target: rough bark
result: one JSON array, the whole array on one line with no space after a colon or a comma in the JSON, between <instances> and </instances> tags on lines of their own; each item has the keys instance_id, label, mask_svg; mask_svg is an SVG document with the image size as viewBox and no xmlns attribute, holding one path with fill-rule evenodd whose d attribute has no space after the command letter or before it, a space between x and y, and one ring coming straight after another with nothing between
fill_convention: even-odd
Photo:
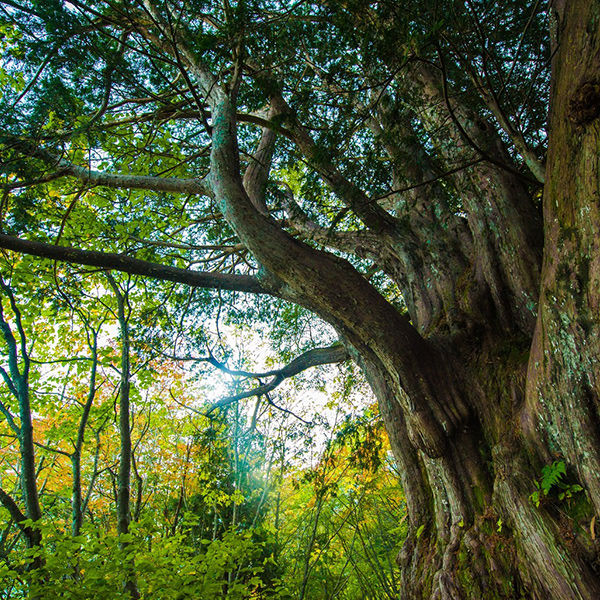
<instances>
[{"instance_id":1,"label":"rough bark","mask_svg":"<svg viewBox=\"0 0 600 600\"><path fill-rule=\"evenodd\" d=\"M400 557L406 598L596 598L600 593L596 570L597 547L586 528L595 512L590 509L583 518L568 514L571 506L555 497L537 506L529 499L543 466L561 458L569 467L569 484L583 483L591 501L597 503L598 451L598 388L596 371L598 312L598 201L597 76L598 72L597 27L593 25L598 3L588 6L587 11L571 2L568 14L559 13L563 39L555 61L563 67L555 73L550 151L544 199L546 247L542 294L528 377L527 370L540 277L541 219L493 128L446 96L453 123L453 157L467 149L465 137L481 151L485 162L457 177L471 233L463 246L426 249L414 232L440 231L440 222L432 219L425 199L416 193L407 209L414 230L377 211L323 158L297 123L288 124L300 148L326 180L388 248L395 248L399 276L396 280L406 299L412 321L429 339L427 343L414 332L403 337L395 319L373 309L365 285L350 278L353 309L361 312L370 334L342 314L341 308L310 274L289 266L276 274L311 302L322 316L337 325L352 346L375 391L403 476L412 529ZM247 236L243 241L269 269L281 269L271 262L274 254L254 247L250 228L235 217L235 195L216 191L232 227ZM443 283L454 278L453 295L462 299L463 322L471 320L470 327L442 327L438 315L454 318ZM418 90L434 104L444 98L444 84L425 71ZM539 375L539 337L549 329L554 362L547 358L545 371ZM412 384L407 351L417 358L419 384ZM557 273L553 254L563 252L563 283ZM331 268L323 256L315 256L318 275ZM561 238L556 227L557 213L566 221ZM550 313L547 290L552 290L551 304L563 310ZM437 286L423 286L435 271ZM578 68L568 68L572 55L578 56ZM410 177L410 162L405 155L402 164ZM561 183L570 178L575 182L568 190Z\"/></svg>"},{"instance_id":2,"label":"rough bark","mask_svg":"<svg viewBox=\"0 0 600 600\"><path fill-rule=\"evenodd\" d=\"M409 536L402 554L406 597L462 598L596 598L600 593L597 569L598 547L586 528L598 508L598 319L599 282L598 213L598 78L600 71L597 3L572 2L558 9L560 40L554 63L550 145L544 194L544 221L545 247L537 323L531 344L530 317L510 326L515 313L532 314L523 304L537 287L535 257L521 264L528 251L536 249L534 220L522 212L521 193L514 185L479 186L488 201L466 195L473 237L480 245L490 230L520 235L479 250L487 283L505 296L493 297L503 331L471 341L471 349L454 340L453 354L463 355L465 388L473 419L464 422L464 430L449 440L446 457L421 457L433 497L434 530L428 533L428 520L419 535ZM536 507L529 498L542 467L557 459L567 463L569 483L581 483L591 504L584 519L575 517L569 504L554 497ZM501 217L510 229L489 227L489 215ZM381 404L391 388L375 384ZM429 554L423 554L423 535L430 539ZM488 256L494 259L499 277L493 274ZM392 422L387 427L396 432L402 425ZM390 410L381 410L386 420L390 420ZM423 573L422 564L429 564L429 572ZM398 452L409 458L410 449ZM407 495L416 493L407 485Z\"/></svg>"},{"instance_id":3,"label":"rough bark","mask_svg":"<svg viewBox=\"0 0 600 600\"><path fill-rule=\"evenodd\" d=\"M547 167L547 183L544 192L545 230L546 242L538 316L529 367L527 403L523 411L523 420L532 440L550 452L557 452L568 458L580 481L584 482L596 509L600 510L600 432L599 423L600 367L597 360L600 347L600 204L599 180L600 154L600 33L596 24L600 8L597 2L567 2L557 13L560 30L559 47L554 62L555 75L550 126L552 138Z\"/></svg>"}]
</instances>

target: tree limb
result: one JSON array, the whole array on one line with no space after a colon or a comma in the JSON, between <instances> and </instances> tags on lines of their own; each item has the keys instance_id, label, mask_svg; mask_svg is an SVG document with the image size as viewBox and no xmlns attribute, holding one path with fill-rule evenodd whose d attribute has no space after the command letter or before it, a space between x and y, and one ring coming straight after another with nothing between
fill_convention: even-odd
<instances>
[{"instance_id":1,"label":"tree limb","mask_svg":"<svg viewBox=\"0 0 600 600\"><path fill-rule=\"evenodd\" d=\"M193 287L239 291L258 294L270 294L275 295L274 291L268 289L261 284L257 278L249 275L208 272L201 272L159 264L134 258L122 254L85 250L23 239L8 235L0 234L0 248L48 259L95 267L149 277L156 279L181 283Z\"/></svg>"},{"instance_id":2,"label":"tree limb","mask_svg":"<svg viewBox=\"0 0 600 600\"><path fill-rule=\"evenodd\" d=\"M212 405L206 412L207 415L217 409L243 399L259 395L266 395L278 386L286 379L292 377L309 368L319 365L342 362L349 358L348 352L344 346L339 343L329 347L312 349L304 353L279 370L270 372L275 375L269 383L261 385L253 389L235 395L224 397Z\"/></svg>"},{"instance_id":3,"label":"tree limb","mask_svg":"<svg viewBox=\"0 0 600 600\"><path fill-rule=\"evenodd\" d=\"M39 159L55 168L56 172L42 180L50 180L65 176L72 176L87 184L118 189L131 189L203 195L211 195L210 189L197 178L181 178L152 176L130 175L105 172L79 166L38 146L32 141L12 136L2 135L0 139L0 143L4 143L22 153Z\"/></svg>"},{"instance_id":4,"label":"tree limb","mask_svg":"<svg viewBox=\"0 0 600 600\"><path fill-rule=\"evenodd\" d=\"M279 94L272 97L272 106L278 113L285 116L288 122L288 127L294 135L294 141L298 148L339 198L346 203L365 224L372 230L379 233L394 231L396 224L395 218L367 196L364 192L342 174L332 163L329 156L318 147L301 123L297 121L292 110L283 97Z\"/></svg>"},{"instance_id":5,"label":"tree limb","mask_svg":"<svg viewBox=\"0 0 600 600\"><path fill-rule=\"evenodd\" d=\"M370 251L374 256L378 256L382 248L381 238L367 230L337 232L330 228L323 227L309 218L295 200L293 192L286 182L276 182L283 187L283 196L282 203L290 225L302 235L325 246L347 252L362 255L361 249Z\"/></svg>"},{"instance_id":6,"label":"tree limb","mask_svg":"<svg viewBox=\"0 0 600 600\"><path fill-rule=\"evenodd\" d=\"M5 417L9 425L14 432L18 435L20 435L20 428L17 424L12 414L7 406L0 399L0 411ZM0 374L4 380L12 394L18 397L17 395L18 393L15 387L8 374L3 367L0 366Z\"/></svg>"},{"instance_id":7,"label":"tree limb","mask_svg":"<svg viewBox=\"0 0 600 600\"><path fill-rule=\"evenodd\" d=\"M311 425L311 422L304 419L295 413L277 404L271 399L268 393L264 395L268 404L277 410L291 416L307 425Z\"/></svg>"},{"instance_id":8,"label":"tree limb","mask_svg":"<svg viewBox=\"0 0 600 600\"><path fill-rule=\"evenodd\" d=\"M243 175L243 184L250 199L257 209L264 214L268 214L268 209L265 200L265 192L274 153L276 138L276 133L267 127L264 127L256 150L252 157ZM276 112L271 108L267 116L270 121L276 115Z\"/></svg>"}]
</instances>

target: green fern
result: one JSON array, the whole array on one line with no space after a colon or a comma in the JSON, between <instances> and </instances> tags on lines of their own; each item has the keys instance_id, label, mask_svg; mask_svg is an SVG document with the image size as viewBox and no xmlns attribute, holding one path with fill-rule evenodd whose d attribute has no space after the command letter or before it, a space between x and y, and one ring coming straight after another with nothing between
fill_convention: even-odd
<instances>
[{"instance_id":1,"label":"green fern","mask_svg":"<svg viewBox=\"0 0 600 600\"><path fill-rule=\"evenodd\" d=\"M564 461L554 461L551 465L547 465L542 468L542 476L540 480L540 486L545 496L548 494L552 487L557 485L566 473L566 467Z\"/></svg>"},{"instance_id":2,"label":"green fern","mask_svg":"<svg viewBox=\"0 0 600 600\"><path fill-rule=\"evenodd\" d=\"M559 501L570 500L576 494L583 491L583 487L578 484L570 484L562 481L563 476L566 475L566 466L564 461L554 461L551 465L547 465L542 468L542 476L539 480L535 480L534 484L537 489L528 497L538 508L543 497L548 496L551 491L556 493L556 497Z\"/></svg>"}]
</instances>

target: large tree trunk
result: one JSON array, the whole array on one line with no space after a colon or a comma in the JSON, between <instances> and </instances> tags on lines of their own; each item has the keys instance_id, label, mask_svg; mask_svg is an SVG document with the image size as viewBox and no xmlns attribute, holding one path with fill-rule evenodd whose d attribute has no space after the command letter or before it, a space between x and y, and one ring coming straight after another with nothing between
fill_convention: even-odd
<instances>
[{"instance_id":1,"label":"large tree trunk","mask_svg":"<svg viewBox=\"0 0 600 600\"><path fill-rule=\"evenodd\" d=\"M376 393L400 469L410 517L410 533L399 556L405 598L481 598L590 599L600 597L599 558L594 529L600 481L598 411L600 346L598 341L600 295L598 121L600 92L597 13L600 5L579 0L557 10L561 40L555 57L550 144L544 198L545 251L540 278L541 232L537 211L517 174L501 166L511 162L491 128L458 107L449 108L467 133L493 159L458 177L470 231L457 245L425 245L429 228L443 237L441 222L434 219L431 198L414 197L407 222L392 224L370 207L315 150L299 123L288 124L303 152L334 190L338 190L379 238L382 252L392 256L400 269L388 271L402 289L414 329L353 273L349 265L292 240L251 209L238 177L222 167L233 163L235 150L223 142L213 152L213 172L218 174L214 193L231 225L268 271L283 281L285 295L310 307L335 326L348 343ZM561 480L538 491L542 474L554 464L554 469L566 468ZM420 92L440 98L440 86L430 77L422 78ZM446 224L456 240L460 224L453 228L450 217ZM461 152L461 135L455 135L453 151ZM537 323L534 309L542 280ZM223 117L230 133L235 127ZM287 109L279 100L280 113Z\"/></svg>"},{"instance_id":2,"label":"large tree trunk","mask_svg":"<svg viewBox=\"0 0 600 600\"><path fill-rule=\"evenodd\" d=\"M600 33L598 24L599 2L567 2L556 16L561 26L558 51L554 63L554 85L550 126L551 136L547 168L547 184L544 191L545 235L546 240L538 318L532 349L527 386L527 404L522 414L527 431L541 451L558 452L569 460L574 475L585 485L596 510L600 510L600 423L598 414L600 386L600 179Z\"/></svg>"},{"instance_id":3,"label":"large tree trunk","mask_svg":"<svg viewBox=\"0 0 600 600\"><path fill-rule=\"evenodd\" d=\"M431 341L439 350L450 349L454 360L455 384L471 410L448 438L444 453L438 457L427 448L407 441L416 437L404 397L385 368L359 347L363 365L376 393L402 471L412 529L399 558L403 571L403 593L405 598L521 598L590 599L600 597L599 556L594 527L595 515L600 507L600 360L600 136L600 38L597 21L600 4L581 1L568 2L556 11L560 44L554 59L550 146L544 193L544 223L545 245L537 323L532 342L524 320L511 333L503 315L501 328L478 339ZM563 485L583 486L584 491L560 497L561 488L555 487L536 504L530 499L543 468L557 460L566 464ZM512 295L519 294L517 270L507 288ZM523 298L530 290L522 286ZM447 384L441 382L440 396Z\"/></svg>"}]
</instances>

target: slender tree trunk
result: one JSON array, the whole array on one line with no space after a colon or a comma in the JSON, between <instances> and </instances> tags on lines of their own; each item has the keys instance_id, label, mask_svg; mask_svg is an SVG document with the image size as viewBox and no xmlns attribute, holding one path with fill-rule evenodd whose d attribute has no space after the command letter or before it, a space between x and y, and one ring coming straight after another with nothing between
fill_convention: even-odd
<instances>
[{"instance_id":1,"label":"slender tree trunk","mask_svg":"<svg viewBox=\"0 0 600 600\"><path fill-rule=\"evenodd\" d=\"M131 473L132 449L130 415L130 347L129 328L125 305L125 298L114 278L109 274L107 278L115 294L117 302L117 311L121 341L121 369L119 395L119 415L120 449L119 466L117 486L117 530L120 535L128 534L131 520L130 498L131 492ZM135 581L132 564L130 564L131 573L124 586L134 600L140 597ZM128 545L125 541L121 543L122 549Z\"/></svg>"},{"instance_id":2,"label":"slender tree trunk","mask_svg":"<svg viewBox=\"0 0 600 600\"><path fill-rule=\"evenodd\" d=\"M180 486L177 502L173 517L173 522L170 531L171 535L175 535L179 521L181 512L184 505L186 493L186 481L190 462L190 458L192 447L192 442L188 441L186 445L185 463Z\"/></svg>"},{"instance_id":3,"label":"slender tree trunk","mask_svg":"<svg viewBox=\"0 0 600 600\"><path fill-rule=\"evenodd\" d=\"M93 330L91 347L92 353L91 359L92 361L88 394L81 416L74 450L71 456L72 472L72 532L73 536L78 536L80 532L83 521L83 504L81 478L81 462L83 446L85 438L85 433L96 391L96 380L98 360L97 351L97 332Z\"/></svg>"},{"instance_id":4,"label":"slender tree trunk","mask_svg":"<svg viewBox=\"0 0 600 600\"><path fill-rule=\"evenodd\" d=\"M21 423L19 440L22 466L21 471L21 482L27 517L34 521L38 521L42 515L38 496L33 431L28 385L26 381L22 381L18 386L19 391L20 419Z\"/></svg>"},{"instance_id":5,"label":"slender tree trunk","mask_svg":"<svg viewBox=\"0 0 600 600\"><path fill-rule=\"evenodd\" d=\"M17 435L19 444L21 462L20 481L26 518L35 522L40 520L42 515L39 499L37 480L37 471L35 463L35 451L30 400L29 378L30 362L24 329L22 324L20 311L11 288L0 278L0 285L4 296L8 298L13 313L15 318L18 342L5 316L4 309L0 301L0 327L8 352L9 374L2 368L2 376L11 392L18 402L19 416L19 425L17 425L10 411L6 406L2 405L2 412ZM29 528L30 535L25 536L30 547L37 545L41 542L41 533L34 528Z\"/></svg>"},{"instance_id":6,"label":"slender tree trunk","mask_svg":"<svg viewBox=\"0 0 600 600\"><path fill-rule=\"evenodd\" d=\"M302 575L302 579L300 583L298 600L304 600L314 559L312 555L316 540L320 517L323 506L324 494L323 490L317 489L317 500L314 512L312 525L309 539L308 539L305 550Z\"/></svg>"}]
</instances>

